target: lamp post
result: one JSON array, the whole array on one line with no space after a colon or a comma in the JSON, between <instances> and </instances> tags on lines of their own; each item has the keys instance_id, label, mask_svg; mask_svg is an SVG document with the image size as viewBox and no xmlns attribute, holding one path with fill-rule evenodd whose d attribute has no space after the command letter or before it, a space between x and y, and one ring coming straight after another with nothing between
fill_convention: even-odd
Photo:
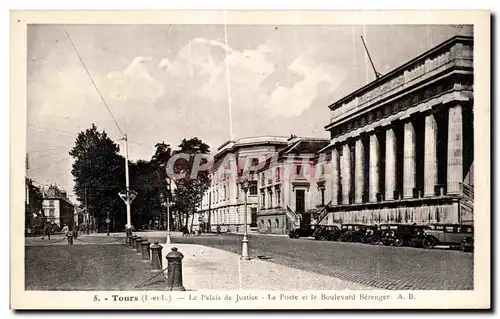
<instances>
[{"instance_id":1,"label":"lamp post","mask_svg":"<svg viewBox=\"0 0 500 319\"><path fill-rule=\"evenodd\" d=\"M162 206L167 209L166 210L167 226L167 231L166 244L171 244L170 224L170 203L168 199L168 195L165 199L165 196L162 194L160 194L160 197L162 202Z\"/></svg>"},{"instance_id":2,"label":"lamp post","mask_svg":"<svg viewBox=\"0 0 500 319\"><path fill-rule=\"evenodd\" d=\"M107 225L107 236L111 235L110 234L110 225L109 210L107 213L106 223Z\"/></svg>"},{"instance_id":3,"label":"lamp post","mask_svg":"<svg viewBox=\"0 0 500 319\"><path fill-rule=\"evenodd\" d=\"M248 254L248 248L247 227L247 194L249 187L249 183L248 179L245 179L242 183L242 189L244 192L244 232L242 242L242 248L241 259L244 260L249 260L250 258Z\"/></svg>"}]
</instances>

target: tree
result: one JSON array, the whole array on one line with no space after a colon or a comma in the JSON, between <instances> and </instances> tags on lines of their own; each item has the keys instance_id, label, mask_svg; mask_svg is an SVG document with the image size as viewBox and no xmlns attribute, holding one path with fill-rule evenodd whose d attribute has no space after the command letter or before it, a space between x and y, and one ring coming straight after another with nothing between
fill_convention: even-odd
<instances>
[{"instance_id":1,"label":"tree","mask_svg":"<svg viewBox=\"0 0 500 319\"><path fill-rule=\"evenodd\" d=\"M180 214L180 216L184 215L184 226L188 228L189 217L192 216L201 203L204 194L208 189L210 184L210 180L208 171L199 171L197 175L193 179L191 175L195 158L197 154L209 154L210 150L208 145L198 138L195 137L189 140L183 139L179 146L179 150L175 151L173 155L180 153L189 155L189 160L177 160L173 169L176 174L183 174L185 177L175 180L176 189L174 199L174 207ZM206 163L207 159L202 159L201 165Z\"/></svg>"},{"instance_id":2,"label":"tree","mask_svg":"<svg viewBox=\"0 0 500 319\"><path fill-rule=\"evenodd\" d=\"M123 157L119 155L119 147L114 141L110 139L105 131L99 132L93 123L91 128L79 133L72 149L69 153L74 159L72 167L72 172L75 183L74 190L79 202L83 203L87 202L87 208L90 216L94 217L97 223L103 225L108 212L115 222L116 228L123 228L126 222L126 214L124 202L119 198L118 193L125 188L125 162Z\"/></svg>"}]
</instances>

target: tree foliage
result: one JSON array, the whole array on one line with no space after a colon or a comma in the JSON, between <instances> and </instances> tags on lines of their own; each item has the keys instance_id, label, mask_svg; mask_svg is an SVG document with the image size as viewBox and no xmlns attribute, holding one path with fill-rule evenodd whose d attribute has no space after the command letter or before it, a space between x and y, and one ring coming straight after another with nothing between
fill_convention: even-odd
<instances>
[{"instance_id":1,"label":"tree foliage","mask_svg":"<svg viewBox=\"0 0 500 319\"><path fill-rule=\"evenodd\" d=\"M179 160L175 162L174 172L177 174L183 174L185 177L175 180L176 187L174 199L174 207L179 213L179 214L184 216L184 224L187 228L189 225L189 217L192 216L201 203L204 193L208 190L210 183L209 172L205 170L198 171L197 176L191 176L192 170L197 168L194 167L195 159L197 154L209 154L210 150L208 145L198 138L195 137L191 139L183 139L179 147L179 149L174 152L174 155L179 153L188 154L189 156L189 160ZM201 165L206 164L207 159L205 158L201 160Z\"/></svg>"},{"instance_id":2,"label":"tree foliage","mask_svg":"<svg viewBox=\"0 0 500 319\"><path fill-rule=\"evenodd\" d=\"M155 144L156 150L150 160L140 160L134 163L129 162L129 170L130 188L138 193L131 206L131 222L138 229L156 219L162 223L166 219L165 209L162 205L162 198L167 199L173 203L172 210L185 217L183 224L188 225L189 218L200 204L203 196L210 183L207 171L200 171L195 179L190 177L196 154L209 154L209 146L197 138L187 139L182 140L178 150L173 151L170 145L163 142ZM105 131L100 132L94 124L88 129L79 133L74 146L69 154L75 159L72 168L75 184L74 190L78 200L84 207L85 201L90 215L96 218L97 225L105 226L105 221L108 216L113 220L111 224L111 230L122 230L126 223L126 206L117 194L125 189L125 158L119 154L119 145L109 138ZM180 180L174 180L176 190L174 197L170 186L172 182L166 172L167 165L172 156L178 153L183 153L191 155L189 161L176 161L175 172L186 172L186 177Z\"/></svg>"},{"instance_id":3,"label":"tree foliage","mask_svg":"<svg viewBox=\"0 0 500 319\"><path fill-rule=\"evenodd\" d=\"M110 139L105 131L99 132L94 124L90 128L85 131L78 134L74 147L69 153L74 159L72 170L75 183L74 190L78 200L83 206L86 202L89 214L95 218L98 225L103 223L107 216L108 211L115 222L115 227L120 228L124 227L126 220L126 215L125 206L122 200L118 197L118 193L125 188L125 165L124 158L119 155L119 146L114 141Z\"/></svg>"}]
</instances>

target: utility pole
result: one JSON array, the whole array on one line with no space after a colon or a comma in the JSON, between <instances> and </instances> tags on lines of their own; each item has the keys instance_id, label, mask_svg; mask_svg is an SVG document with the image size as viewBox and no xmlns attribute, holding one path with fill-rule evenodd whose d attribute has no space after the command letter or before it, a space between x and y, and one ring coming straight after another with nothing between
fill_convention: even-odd
<instances>
[{"instance_id":1,"label":"utility pole","mask_svg":"<svg viewBox=\"0 0 500 319\"><path fill-rule=\"evenodd\" d=\"M126 199L125 199L127 210L127 222L126 226L127 242L128 243L132 235L131 232L131 217L130 202L131 204L130 196L129 175L129 170L128 149L128 141L127 134L124 134L123 140L125 141L125 147L126 151L125 162L126 194Z\"/></svg>"},{"instance_id":2,"label":"utility pole","mask_svg":"<svg viewBox=\"0 0 500 319\"><path fill-rule=\"evenodd\" d=\"M89 234L90 230L90 215L88 211L87 204L87 187L85 187L85 194L84 198L85 212L87 227L87 234Z\"/></svg>"},{"instance_id":3,"label":"utility pole","mask_svg":"<svg viewBox=\"0 0 500 319\"><path fill-rule=\"evenodd\" d=\"M211 233L211 190L208 191L209 195L208 212L208 217L207 228L207 232L210 233Z\"/></svg>"},{"instance_id":4,"label":"utility pole","mask_svg":"<svg viewBox=\"0 0 500 319\"><path fill-rule=\"evenodd\" d=\"M171 193L171 182L170 178L167 177L168 181L168 190L166 195L166 199L167 217L166 215L167 221L167 233L166 244L171 244L171 238L170 211L170 203L169 196Z\"/></svg>"}]
</instances>

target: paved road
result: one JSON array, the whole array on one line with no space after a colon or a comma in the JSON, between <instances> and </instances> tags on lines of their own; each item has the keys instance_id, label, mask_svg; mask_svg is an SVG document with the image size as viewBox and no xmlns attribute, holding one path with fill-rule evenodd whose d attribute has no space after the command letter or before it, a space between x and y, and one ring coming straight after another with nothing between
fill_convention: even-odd
<instances>
[{"instance_id":1,"label":"paved road","mask_svg":"<svg viewBox=\"0 0 500 319\"><path fill-rule=\"evenodd\" d=\"M64 245L29 245L25 247L25 290L58 290L97 291L105 290L112 291L145 290L166 290L167 282L160 276L152 278L155 274L151 269L151 262L143 262L137 252L120 243L106 245L96 244L76 245L72 246ZM99 239L104 242L107 238ZM98 237L91 240L97 241Z\"/></svg>"},{"instance_id":2,"label":"paved road","mask_svg":"<svg viewBox=\"0 0 500 319\"><path fill-rule=\"evenodd\" d=\"M291 239L284 237L280 237L257 235L249 235L249 254L254 257L263 256L269 257L268 261L318 273L382 289L390 289L401 290L405 289L446 290L458 290L473 289L473 254L450 250L428 250L416 248L368 245L359 243L351 243L320 241L308 239ZM241 236L233 235L207 236L174 237L172 242L199 244L217 248L236 253L241 253Z\"/></svg>"}]
</instances>

